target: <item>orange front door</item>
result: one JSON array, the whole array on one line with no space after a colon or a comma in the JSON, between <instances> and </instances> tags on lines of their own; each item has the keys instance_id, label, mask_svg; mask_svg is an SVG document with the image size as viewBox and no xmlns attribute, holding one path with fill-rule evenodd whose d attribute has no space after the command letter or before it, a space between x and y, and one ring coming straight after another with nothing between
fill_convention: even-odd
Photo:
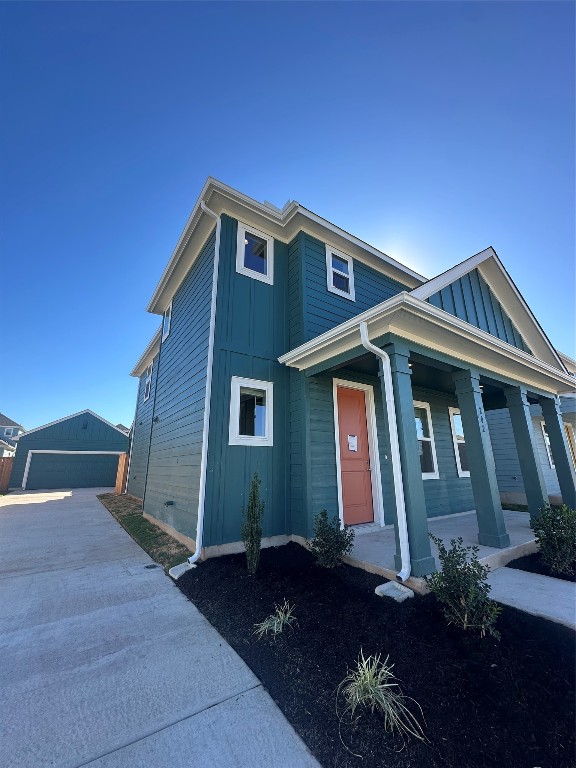
<instances>
[{"instance_id":1,"label":"orange front door","mask_svg":"<svg viewBox=\"0 0 576 768\"><path fill-rule=\"evenodd\" d=\"M339 429L339 440L344 523L348 525L374 522L369 446L366 413L365 391L337 386L337 398Z\"/></svg>"}]
</instances>

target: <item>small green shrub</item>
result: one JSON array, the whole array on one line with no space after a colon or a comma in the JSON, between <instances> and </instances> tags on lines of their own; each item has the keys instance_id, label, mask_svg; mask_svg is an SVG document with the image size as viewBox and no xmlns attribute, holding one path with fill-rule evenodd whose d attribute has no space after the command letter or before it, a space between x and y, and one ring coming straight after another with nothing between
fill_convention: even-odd
<instances>
[{"instance_id":1,"label":"small green shrub","mask_svg":"<svg viewBox=\"0 0 576 768\"><path fill-rule=\"evenodd\" d=\"M247 508L243 511L244 517L244 521L241 528L242 539L245 547L248 572L252 575L256 573L259 563L261 546L262 530L262 522L264 511L264 503L260 498L260 486L261 482L257 472L252 477Z\"/></svg>"},{"instance_id":2,"label":"small green shrub","mask_svg":"<svg viewBox=\"0 0 576 768\"><path fill-rule=\"evenodd\" d=\"M285 598L281 606L275 605L275 612L269 616L263 621L254 625L254 634L258 635L258 640L272 632L274 640L277 635L283 632L285 628L292 628L293 624L298 624L297 620L293 613L295 606L291 606Z\"/></svg>"},{"instance_id":3,"label":"small green shrub","mask_svg":"<svg viewBox=\"0 0 576 768\"><path fill-rule=\"evenodd\" d=\"M479 549L476 545L464 547L462 537L451 541L449 550L444 545L442 540L430 534L431 538L437 546L442 570L425 578L426 583L441 604L443 612L448 624L453 624L464 629L478 629L482 638L488 633L496 638L500 637L494 625L502 609L488 596L491 588L487 581L489 568L480 563L477 556Z\"/></svg>"},{"instance_id":4,"label":"small green shrub","mask_svg":"<svg viewBox=\"0 0 576 768\"><path fill-rule=\"evenodd\" d=\"M540 548L542 560L553 573L570 575L574 575L576 571L576 511L564 504L559 507L552 507L548 504L540 510L540 514L531 518L531 525Z\"/></svg>"},{"instance_id":5,"label":"small green shrub","mask_svg":"<svg viewBox=\"0 0 576 768\"><path fill-rule=\"evenodd\" d=\"M338 696L343 696L345 703L343 716L349 716L354 723L358 718L357 711L367 710L372 714L377 713L383 717L385 730L402 735L410 735L422 740L426 740L421 725L405 703L414 700L404 696L395 676L392 671L394 665L388 663L389 656L382 663L380 654L365 658L361 649L355 670L348 669L348 673L338 688ZM422 715L421 706L414 702L419 709Z\"/></svg>"},{"instance_id":6,"label":"small green shrub","mask_svg":"<svg viewBox=\"0 0 576 768\"><path fill-rule=\"evenodd\" d=\"M323 567L332 568L341 564L343 557L352 551L354 540L354 531L346 528L341 528L339 519L336 515L329 521L327 510L323 509L315 516L314 527L315 538L310 542L310 547L316 558L317 563Z\"/></svg>"}]
</instances>

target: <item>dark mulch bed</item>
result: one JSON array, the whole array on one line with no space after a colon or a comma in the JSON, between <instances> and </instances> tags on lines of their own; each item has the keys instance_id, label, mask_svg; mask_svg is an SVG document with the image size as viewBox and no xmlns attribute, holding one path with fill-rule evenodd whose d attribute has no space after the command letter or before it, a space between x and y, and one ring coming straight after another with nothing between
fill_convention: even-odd
<instances>
[{"instance_id":1,"label":"dark mulch bed","mask_svg":"<svg viewBox=\"0 0 576 768\"><path fill-rule=\"evenodd\" d=\"M508 563L506 567L521 570L532 573L546 576L572 582L576 582L576 575L558 574L552 573L546 564L542 561L541 554L538 552L514 560Z\"/></svg>"},{"instance_id":2,"label":"dark mulch bed","mask_svg":"<svg viewBox=\"0 0 576 768\"><path fill-rule=\"evenodd\" d=\"M349 766L400 768L428 768L433 766L531 768L574 768L574 633L564 627L505 607L497 624L503 639L480 639L446 626L433 596L417 597L400 604L372 594L381 578L348 566L329 572L314 565L310 554L297 544L263 551L259 575L248 577L243 554L208 561L176 582L252 669L324 768L342 768ZM354 756L342 743L336 712L336 689L362 648L365 654L388 653L405 694L414 698L423 708L428 745L414 739L405 742L384 732L379 719L364 716L354 731L345 723L340 732L347 746L361 757ZM253 625L268 616L285 597L294 604L299 626L274 640L254 638Z\"/></svg>"}]
</instances>

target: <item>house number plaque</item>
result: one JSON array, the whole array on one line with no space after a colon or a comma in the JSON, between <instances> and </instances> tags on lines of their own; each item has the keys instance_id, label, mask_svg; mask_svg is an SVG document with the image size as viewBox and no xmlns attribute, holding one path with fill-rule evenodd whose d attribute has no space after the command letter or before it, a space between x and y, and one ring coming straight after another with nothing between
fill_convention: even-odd
<instances>
[{"instance_id":1,"label":"house number plaque","mask_svg":"<svg viewBox=\"0 0 576 768\"><path fill-rule=\"evenodd\" d=\"M357 444L357 435L348 435L348 447L349 451L352 451L357 452L358 449Z\"/></svg>"}]
</instances>

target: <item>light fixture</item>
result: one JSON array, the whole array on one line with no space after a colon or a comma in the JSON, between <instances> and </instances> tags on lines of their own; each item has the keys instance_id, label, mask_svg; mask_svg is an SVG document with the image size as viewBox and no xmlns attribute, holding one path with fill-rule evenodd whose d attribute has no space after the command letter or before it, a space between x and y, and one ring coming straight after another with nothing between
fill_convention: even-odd
<instances>
[{"instance_id":1,"label":"light fixture","mask_svg":"<svg viewBox=\"0 0 576 768\"><path fill-rule=\"evenodd\" d=\"M244 241L244 245L248 245L248 241L246 238Z\"/></svg>"}]
</instances>

